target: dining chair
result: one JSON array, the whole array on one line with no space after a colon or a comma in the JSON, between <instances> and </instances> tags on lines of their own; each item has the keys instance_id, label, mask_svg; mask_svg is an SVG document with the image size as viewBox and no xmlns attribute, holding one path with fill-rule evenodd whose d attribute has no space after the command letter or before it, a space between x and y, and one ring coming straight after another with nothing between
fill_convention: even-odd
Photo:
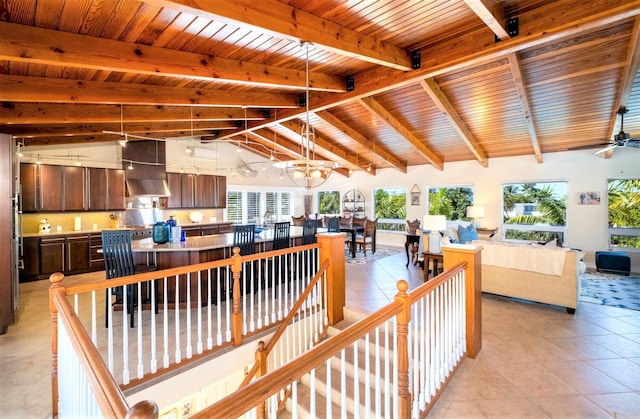
<instances>
[{"instance_id":1,"label":"dining chair","mask_svg":"<svg viewBox=\"0 0 640 419\"><path fill-rule=\"evenodd\" d=\"M340 230L340 219L337 217L329 217L327 223L328 232L339 232Z\"/></svg>"},{"instance_id":2,"label":"dining chair","mask_svg":"<svg viewBox=\"0 0 640 419\"><path fill-rule=\"evenodd\" d=\"M316 243L317 241L316 235L317 231L317 221L313 219L305 219L303 225L303 232L301 242L303 245Z\"/></svg>"},{"instance_id":3,"label":"dining chair","mask_svg":"<svg viewBox=\"0 0 640 419\"><path fill-rule=\"evenodd\" d=\"M252 224L245 225L233 225L233 248L238 247L240 251L239 255L244 256L256 253L255 252L255 231L256 225ZM241 295L243 295L244 283L247 282L251 272L253 275L253 284L254 282L253 293L257 292L258 283L257 272L258 267L255 263L245 262L243 266L243 279L240 283L241 291ZM233 284L229 283L229 293L232 297ZM247 270L252 266L254 267L251 271ZM225 295L225 289L221 290Z\"/></svg>"},{"instance_id":4,"label":"dining chair","mask_svg":"<svg viewBox=\"0 0 640 419\"><path fill-rule=\"evenodd\" d=\"M365 218L364 223L364 229L362 235L356 236L356 247L361 248L366 258L366 252L367 244L371 249L372 253L375 253L375 239L377 223L377 217L374 221L367 218Z\"/></svg>"},{"instance_id":5,"label":"dining chair","mask_svg":"<svg viewBox=\"0 0 640 419\"><path fill-rule=\"evenodd\" d=\"M273 225L273 231L272 250L276 250L285 249L290 247L290 230L291 224L288 222L278 222ZM265 276L267 279L272 272L279 281L273 281L270 283L274 284L279 282L286 277L288 272L286 262L287 261L286 256L282 255L273 257L273 262L269 262L265 265L266 269Z\"/></svg>"},{"instance_id":6,"label":"dining chair","mask_svg":"<svg viewBox=\"0 0 640 419\"><path fill-rule=\"evenodd\" d=\"M131 230L127 229L120 230L106 230L102 231L102 249L104 257L106 280L157 270L157 267L148 265L134 264L132 249L132 237ZM108 289L106 290L105 313L105 327L109 327L109 305L123 304L124 298L124 294L126 291L127 307L123 307L130 316L130 327L134 327L134 309L136 304L135 297L135 284L111 288L111 294L117 298L112 304ZM145 291L146 301L150 300L151 292L155 293L155 312L158 313L158 300L157 296L158 288L157 280L153 290L149 290L149 283Z\"/></svg>"}]
</instances>

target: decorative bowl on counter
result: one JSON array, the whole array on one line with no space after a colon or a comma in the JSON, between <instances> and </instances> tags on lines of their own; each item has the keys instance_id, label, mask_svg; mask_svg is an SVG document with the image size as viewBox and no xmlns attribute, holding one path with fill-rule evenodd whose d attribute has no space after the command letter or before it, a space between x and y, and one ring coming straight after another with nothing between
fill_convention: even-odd
<instances>
[{"instance_id":1,"label":"decorative bowl on counter","mask_svg":"<svg viewBox=\"0 0 640 419\"><path fill-rule=\"evenodd\" d=\"M256 227L254 231L255 233L256 234L260 234L264 229L260 227Z\"/></svg>"},{"instance_id":2,"label":"decorative bowl on counter","mask_svg":"<svg viewBox=\"0 0 640 419\"><path fill-rule=\"evenodd\" d=\"M202 212L197 211L193 211L189 213L189 218L192 223L200 223L202 222L204 217Z\"/></svg>"}]
</instances>

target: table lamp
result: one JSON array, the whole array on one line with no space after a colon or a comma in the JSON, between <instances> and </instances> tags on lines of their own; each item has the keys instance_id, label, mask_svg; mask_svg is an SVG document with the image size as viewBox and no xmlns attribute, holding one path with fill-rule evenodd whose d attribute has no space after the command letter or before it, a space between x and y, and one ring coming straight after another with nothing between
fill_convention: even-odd
<instances>
[{"instance_id":1,"label":"table lamp","mask_svg":"<svg viewBox=\"0 0 640 419\"><path fill-rule=\"evenodd\" d=\"M423 219L423 230L426 230L430 232L429 237L429 253L441 253L440 238L440 232L446 230L446 217L443 215L425 215Z\"/></svg>"},{"instance_id":2,"label":"table lamp","mask_svg":"<svg viewBox=\"0 0 640 419\"><path fill-rule=\"evenodd\" d=\"M473 218L474 222L476 228L480 227L480 223L477 219L484 218L484 208L483 206L475 205L471 205L473 206L468 206L466 209L466 214L468 218Z\"/></svg>"}]
</instances>

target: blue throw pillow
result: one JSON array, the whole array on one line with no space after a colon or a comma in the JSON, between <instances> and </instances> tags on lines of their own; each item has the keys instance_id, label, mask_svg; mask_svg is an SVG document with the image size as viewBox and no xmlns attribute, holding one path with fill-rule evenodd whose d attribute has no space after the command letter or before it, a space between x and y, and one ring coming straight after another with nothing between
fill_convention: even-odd
<instances>
[{"instance_id":1,"label":"blue throw pillow","mask_svg":"<svg viewBox=\"0 0 640 419\"><path fill-rule=\"evenodd\" d=\"M458 227L458 234L460 243L464 244L478 239L477 231L474 225L471 224L467 227L460 225Z\"/></svg>"}]
</instances>

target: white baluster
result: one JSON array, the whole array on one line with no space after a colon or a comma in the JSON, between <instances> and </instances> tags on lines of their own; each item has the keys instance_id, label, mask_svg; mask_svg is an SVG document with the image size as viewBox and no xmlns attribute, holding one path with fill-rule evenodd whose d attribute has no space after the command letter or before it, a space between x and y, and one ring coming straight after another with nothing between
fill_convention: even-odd
<instances>
[{"instance_id":1,"label":"white baluster","mask_svg":"<svg viewBox=\"0 0 640 419\"><path fill-rule=\"evenodd\" d=\"M150 316L151 324L150 328L151 340L151 348L150 373L157 373L157 349L156 342L157 334L156 317L157 297L157 293L154 291L157 290L157 280L153 279L150 283L151 289L150 293L151 297L151 303Z\"/></svg>"},{"instance_id":2,"label":"white baluster","mask_svg":"<svg viewBox=\"0 0 640 419\"><path fill-rule=\"evenodd\" d=\"M178 363L181 361L181 350L180 327L180 306L179 302L180 300L180 296L179 277L177 274L175 277L175 297L174 301L175 329L174 327L175 335L175 345L176 347L174 357L175 355L175 362Z\"/></svg>"},{"instance_id":3,"label":"white baluster","mask_svg":"<svg viewBox=\"0 0 640 419\"><path fill-rule=\"evenodd\" d=\"M170 365L169 345L169 338L168 309L168 278L164 276L163 280L163 367L166 368Z\"/></svg>"},{"instance_id":4,"label":"white baluster","mask_svg":"<svg viewBox=\"0 0 640 419\"><path fill-rule=\"evenodd\" d=\"M139 283L137 285L137 298L138 302L137 321L137 357L138 361L137 366L137 378L142 378L144 374L143 357L142 348L143 346L142 337L142 310L143 312L141 289L143 284Z\"/></svg>"},{"instance_id":5,"label":"white baluster","mask_svg":"<svg viewBox=\"0 0 640 419\"><path fill-rule=\"evenodd\" d=\"M128 354L129 351L128 346L128 323L127 319L128 303L128 287L131 285L125 285L122 289L122 320L123 346L122 350L123 360L123 383L128 385L129 381Z\"/></svg>"}]
</instances>

